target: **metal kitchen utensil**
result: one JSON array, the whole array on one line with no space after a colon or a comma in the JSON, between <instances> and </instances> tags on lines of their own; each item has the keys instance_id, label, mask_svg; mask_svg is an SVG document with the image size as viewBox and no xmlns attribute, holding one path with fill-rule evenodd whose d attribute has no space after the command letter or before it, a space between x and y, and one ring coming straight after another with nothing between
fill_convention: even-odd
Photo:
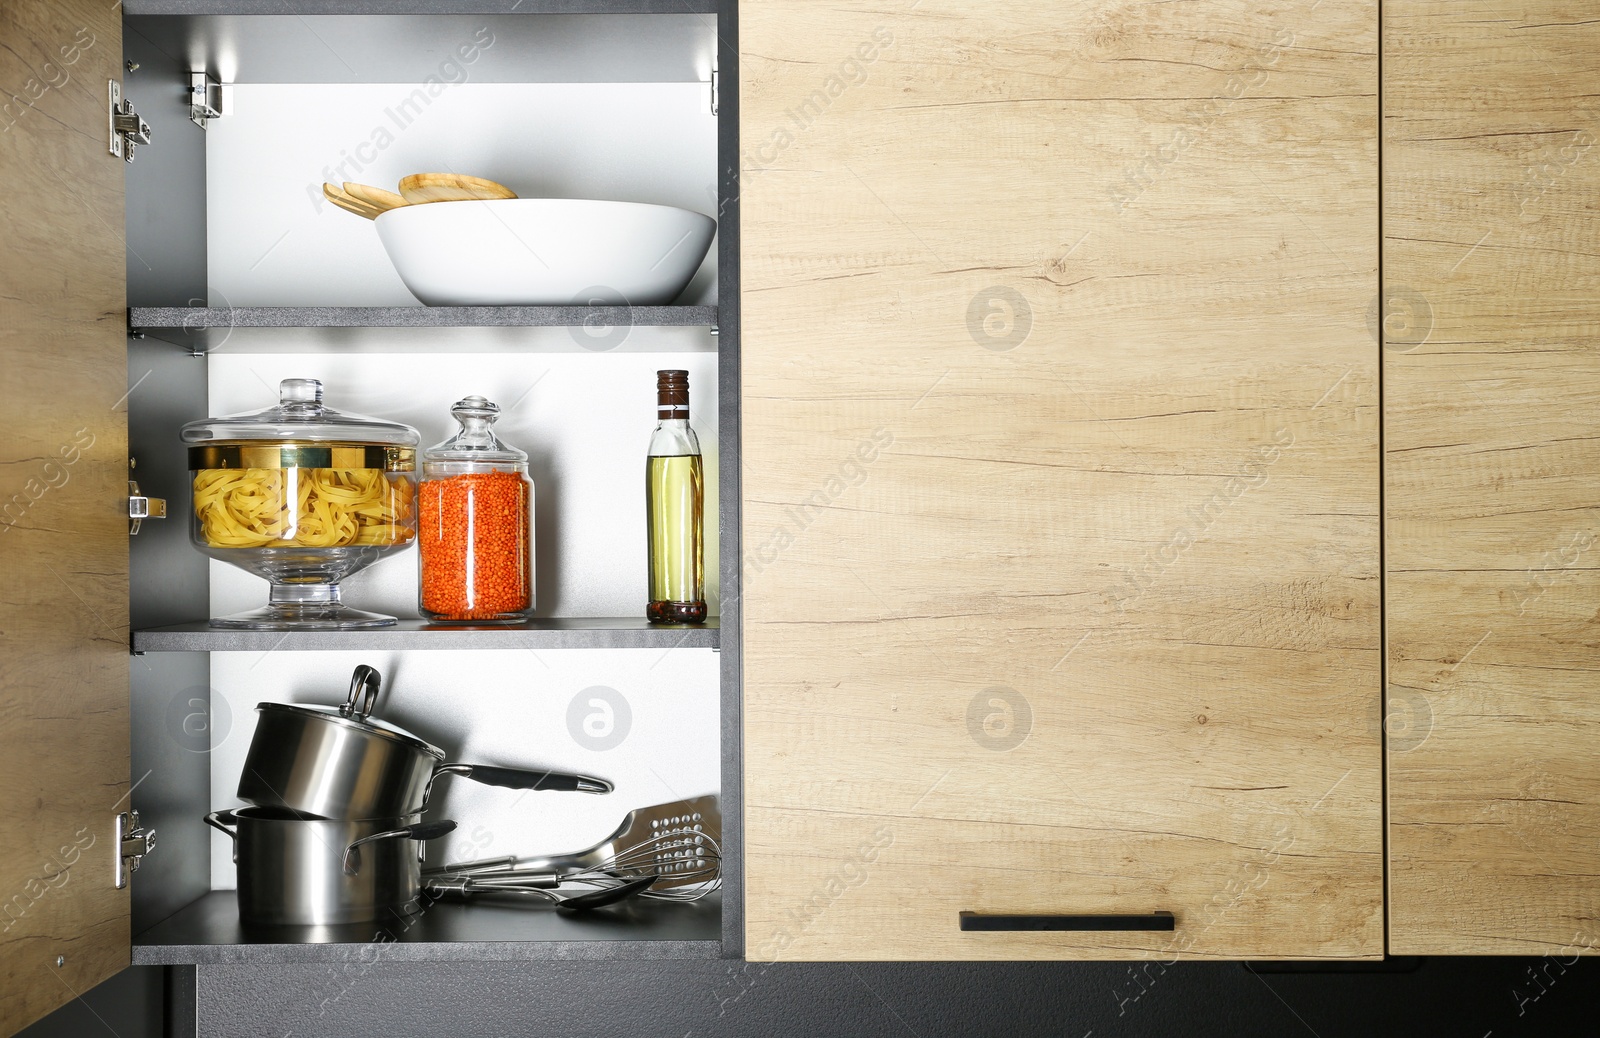
<instances>
[{"instance_id":1,"label":"metal kitchen utensil","mask_svg":"<svg viewBox=\"0 0 1600 1038\"><path fill-rule=\"evenodd\" d=\"M470 898L474 895L536 897L552 902L559 911L582 912L618 903L635 896L644 895L658 877L643 876L622 880L612 878L595 889L564 897L555 890L561 884L555 880L532 879L516 883L460 877L436 877L425 880L424 889L430 897Z\"/></svg>"},{"instance_id":2,"label":"metal kitchen utensil","mask_svg":"<svg viewBox=\"0 0 1600 1038\"><path fill-rule=\"evenodd\" d=\"M506 856L448 864L426 871L429 877L463 877L512 881L526 880L565 882L600 880L606 877L652 875L658 878L647 895L663 899L680 899L671 892L682 888L694 888L685 899L702 896L720 882L720 812L714 795L632 810L612 836L586 850L543 857Z\"/></svg>"},{"instance_id":3,"label":"metal kitchen utensil","mask_svg":"<svg viewBox=\"0 0 1600 1038\"><path fill-rule=\"evenodd\" d=\"M368 921L392 914L408 915L420 911L422 842L455 829L454 822L439 822L419 827L417 816L398 819L356 820L309 819L281 809L245 808L206 814L205 823L227 834L233 842L240 920L248 925L332 925ZM344 864L353 847L360 856L357 868L348 871Z\"/></svg>"},{"instance_id":4,"label":"metal kitchen utensil","mask_svg":"<svg viewBox=\"0 0 1600 1038\"><path fill-rule=\"evenodd\" d=\"M642 895L659 878L653 875L633 878L614 885L559 900L555 905L559 911L581 912L615 904L637 895Z\"/></svg>"},{"instance_id":5,"label":"metal kitchen utensil","mask_svg":"<svg viewBox=\"0 0 1600 1038\"><path fill-rule=\"evenodd\" d=\"M422 812L428 804L433 783L440 775L458 775L480 783L520 789L610 793L612 783L590 776L462 763L444 764L445 752L397 726L370 717L381 687L381 677L374 668L362 664L354 669L346 702L338 707L260 703L258 721L236 791L239 798L257 806L285 808L320 818L396 818Z\"/></svg>"},{"instance_id":6,"label":"metal kitchen utensil","mask_svg":"<svg viewBox=\"0 0 1600 1038\"><path fill-rule=\"evenodd\" d=\"M496 182L482 178L452 173L418 173L403 178L399 183L399 192L406 202L416 204L450 201L512 199L517 197L514 191Z\"/></svg>"}]
</instances>

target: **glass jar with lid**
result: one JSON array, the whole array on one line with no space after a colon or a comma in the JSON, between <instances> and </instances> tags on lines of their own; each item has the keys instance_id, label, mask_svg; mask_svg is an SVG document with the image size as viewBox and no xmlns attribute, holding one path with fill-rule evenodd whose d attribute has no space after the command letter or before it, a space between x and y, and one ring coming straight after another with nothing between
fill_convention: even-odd
<instances>
[{"instance_id":1,"label":"glass jar with lid","mask_svg":"<svg viewBox=\"0 0 1600 1038\"><path fill-rule=\"evenodd\" d=\"M467 396L450 409L460 427L455 436L423 452L419 493L419 612L430 621L448 623L518 623L531 617L535 609L533 508L535 487L527 471L528 454L500 441L492 428L500 409L482 396Z\"/></svg>"},{"instance_id":2,"label":"glass jar with lid","mask_svg":"<svg viewBox=\"0 0 1600 1038\"><path fill-rule=\"evenodd\" d=\"M322 383L313 379L285 379L280 384L280 403L260 412L201 420L182 427L192 478L191 541L206 555L235 565L270 581L269 604L260 610L210 620L212 626L239 629L342 629L393 625L396 618L349 608L341 602L340 582L349 575L410 546L416 538L415 466L418 431L406 425L338 411L322 404Z\"/></svg>"}]
</instances>

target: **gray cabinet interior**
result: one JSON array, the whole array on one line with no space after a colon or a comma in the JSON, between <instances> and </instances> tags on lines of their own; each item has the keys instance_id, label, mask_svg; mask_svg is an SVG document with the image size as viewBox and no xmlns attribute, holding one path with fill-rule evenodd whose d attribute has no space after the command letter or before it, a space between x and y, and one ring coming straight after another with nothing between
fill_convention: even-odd
<instances>
[{"instance_id":1,"label":"gray cabinet interior","mask_svg":"<svg viewBox=\"0 0 1600 1038\"><path fill-rule=\"evenodd\" d=\"M125 88L154 133L127 168L130 452L145 493L169 498L172 518L131 538L133 801L161 837L133 884L134 964L357 962L381 941L395 961L568 958L702 958L741 954L739 865L738 426L737 222L734 17L714 3L430 3L199 3L128 3L124 22ZM241 931L215 839L201 820L236 779L237 741L248 740L253 692L231 701L217 677L249 673L265 659L285 699L331 701L352 658L393 668L400 722L458 749L516 722L547 750L568 737L564 714L588 660L599 673L653 673L635 702L633 747L584 766L634 777L628 797L584 798L585 827L609 830L630 807L716 791L723 804L725 888L699 905L644 904L585 923L538 910L438 903L409 921L315 934ZM251 377L272 384L286 364L343 373L352 397L370 381L392 400L444 369L472 370L474 357L502 372L589 371L628 387L589 420L567 420L554 443L519 443L554 455L541 496L587 478L609 486L539 530L541 620L521 630L432 631L403 612L399 628L369 634L239 638L205 626L255 579L218 570L187 543L188 475L176 431L187 421L239 408L224 404ZM370 118L340 103L377 84L403 100L435 83L466 87L523 167L524 194L618 198L617 176L646 182L664 161L594 112L565 113L605 146L605 162L564 161L560 150L583 151L582 137L548 138L545 164L531 164L517 130L530 104L581 106L581 91L610 92L612 99L691 91L710 105L712 69L720 71L719 114L708 132L681 133L703 197L666 200L719 218L719 238L692 286L673 307L423 309L396 297L305 304L298 291L326 291L326 279L291 257L278 281L259 280L248 307L233 308L217 291L218 253L234 248L243 231L220 226L208 205L317 184L339 161L311 163L291 133L274 144L284 168L208 154L208 133L190 121L185 84L203 68L287 125L346 121L354 141L367 141ZM595 587L581 586L583 529L605 523L639 526L642 437L603 434L627 406L649 425L655 367L694 365L704 377L694 388L717 510L714 552L720 621L692 631L652 630L627 609L626 565L597 557ZM414 558L405 554L378 566L367 594L401 606L414 590ZM522 839L577 809L534 796L539 807L493 821ZM405 699L406 669L459 671L460 683ZM674 788L671 744L698 755L689 773L714 776L711 788ZM320 225L345 238L371 229L331 207ZM623 326L622 342L587 343L570 325ZM352 179L388 185L383 163L368 162ZM469 831L477 794L451 794ZM493 37L464 64L456 42ZM377 408L338 400L330 383L329 403L361 412ZM644 539L636 531L617 555L626 560ZM533 763L503 748L495 764ZM310 237L302 257L335 247ZM517 185L516 172L472 169ZM449 126L435 129L435 149L448 146ZM500 137L474 146L493 155Z\"/></svg>"}]
</instances>

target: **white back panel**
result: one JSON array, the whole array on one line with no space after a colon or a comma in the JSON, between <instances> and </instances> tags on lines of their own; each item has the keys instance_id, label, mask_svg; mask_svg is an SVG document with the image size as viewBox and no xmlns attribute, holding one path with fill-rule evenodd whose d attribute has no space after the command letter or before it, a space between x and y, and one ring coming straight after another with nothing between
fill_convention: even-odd
<instances>
[{"instance_id":1,"label":"white back panel","mask_svg":"<svg viewBox=\"0 0 1600 1038\"><path fill-rule=\"evenodd\" d=\"M215 306L377 306L418 305L395 273L370 221L338 209L322 197L320 183L353 181L393 190L402 176L429 171L469 173L502 182L523 197L595 198L671 205L717 216L716 119L710 115L708 84L479 84L468 81L453 85L371 84L340 85L240 84L233 87L233 110L206 129L209 303ZM679 303L715 303L716 244Z\"/></svg>"}]
</instances>

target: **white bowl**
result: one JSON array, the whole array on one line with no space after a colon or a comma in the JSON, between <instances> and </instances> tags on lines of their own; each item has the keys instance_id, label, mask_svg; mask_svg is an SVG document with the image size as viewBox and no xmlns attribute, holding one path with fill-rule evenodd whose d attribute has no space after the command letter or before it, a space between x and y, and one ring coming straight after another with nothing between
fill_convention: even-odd
<instances>
[{"instance_id":1,"label":"white bowl","mask_svg":"<svg viewBox=\"0 0 1600 1038\"><path fill-rule=\"evenodd\" d=\"M377 232L403 283L423 304L439 306L494 305L586 305L598 300L614 304L657 305L672 303L694 277L709 247L717 224L708 216L675 207L615 201L552 199L507 199L503 200L438 202L400 207L381 214L376 221Z\"/></svg>"}]
</instances>

